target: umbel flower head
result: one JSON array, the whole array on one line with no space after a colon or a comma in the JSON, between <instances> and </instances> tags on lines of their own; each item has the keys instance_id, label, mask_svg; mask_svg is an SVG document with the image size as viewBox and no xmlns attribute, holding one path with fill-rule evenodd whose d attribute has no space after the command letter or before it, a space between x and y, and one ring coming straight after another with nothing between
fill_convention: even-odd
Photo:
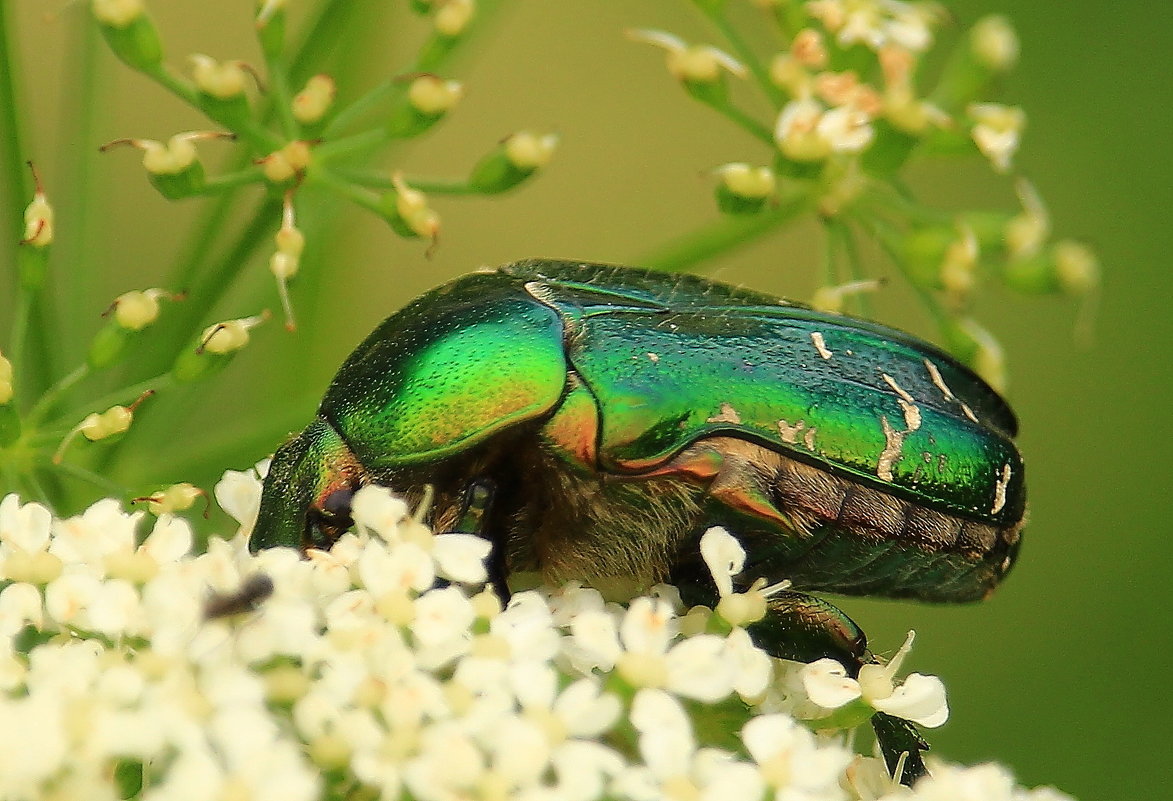
<instances>
[{"instance_id":1,"label":"umbel flower head","mask_svg":"<svg viewBox=\"0 0 1173 801\"><path fill-rule=\"evenodd\" d=\"M238 797L300 801L350 794L391 799L724 799L970 798L1057 801L1066 797L1052 790L1023 791L996 765L967 769L941 764L912 791L894 786L876 759L851 753L846 733L825 730L830 702L810 678L824 668L771 660L737 626L708 629L689 624L672 588L661 587L623 607L578 584L516 593L505 608L483 586L488 543L470 534L433 534L402 502L380 487L366 487L354 499L355 528L327 551L249 553L246 540L259 503L261 463L255 471L227 473L214 494L242 526L231 539L212 538L203 553L192 553L192 532L185 519L162 511L149 528L144 511L126 513L115 500L102 500L74 518L56 519L43 507L9 495L0 502L0 716L0 797L207 799ZM719 574L739 566L737 540L718 528L706 537L706 553ZM861 675L861 695L874 706L882 700Z\"/></svg>"}]
</instances>

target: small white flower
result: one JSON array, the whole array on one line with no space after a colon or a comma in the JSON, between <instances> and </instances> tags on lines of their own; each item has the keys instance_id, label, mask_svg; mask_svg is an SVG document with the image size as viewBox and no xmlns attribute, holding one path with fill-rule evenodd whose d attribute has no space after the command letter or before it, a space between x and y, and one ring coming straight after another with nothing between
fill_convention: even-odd
<instances>
[{"instance_id":1,"label":"small white flower","mask_svg":"<svg viewBox=\"0 0 1173 801\"><path fill-rule=\"evenodd\" d=\"M838 781L851 760L850 752L841 746L829 743L818 744L812 733L786 715L762 715L752 719L743 727L741 735L748 751L758 766L765 783L777 792L779 798L843 798Z\"/></svg>"},{"instance_id":2,"label":"small white flower","mask_svg":"<svg viewBox=\"0 0 1173 801\"><path fill-rule=\"evenodd\" d=\"M45 549L49 540L52 520L52 516L48 509L37 503L20 504L20 498L15 494L9 494L0 501L0 548L15 547L27 552L33 552Z\"/></svg>"},{"instance_id":3,"label":"small white flower","mask_svg":"<svg viewBox=\"0 0 1173 801\"><path fill-rule=\"evenodd\" d=\"M858 680L850 678L841 664L834 659L821 659L802 668L802 679L808 695L817 705L830 709L838 708L859 698L872 708L929 728L939 727L948 719L948 710L944 685L939 678L915 673L909 675L901 686L894 683L895 675L911 648L915 633L910 632L903 646L887 665L868 664L861 667Z\"/></svg>"},{"instance_id":4,"label":"small white flower","mask_svg":"<svg viewBox=\"0 0 1173 801\"><path fill-rule=\"evenodd\" d=\"M700 552L717 586L720 596L730 595L733 591L732 579L743 570L745 562L745 551L736 538L722 527L711 527L700 538Z\"/></svg>"},{"instance_id":5,"label":"small white flower","mask_svg":"<svg viewBox=\"0 0 1173 801\"><path fill-rule=\"evenodd\" d=\"M260 505L262 486L258 469L263 463L267 474L268 459L253 469L245 471L227 470L214 488L214 494L219 505L240 524L241 531L250 533L255 522Z\"/></svg>"},{"instance_id":6,"label":"small white flower","mask_svg":"<svg viewBox=\"0 0 1173 801\"><path fill-rule=\"evenodd\" d=\"M488 540L476 535L456 533L446 533L435 536L432 542L432 554L440 574L448 579L465 584L481 584L487 580L485 561L488 557L492 546Z\"/></svg>"},{"instance_id":7,"label":"small white flower","mask_svg":"<svg viewBox=\"0 0 1173 801\"><path fill-rule=\"evenodd\" d=\"M657 46L667 51L667 66L672 76L682 81L700 83L714 83L720 79L723 70L741 78L746 75L746 68L729 54L709 45L690 45L674 35L659 30L629 30L627 36L633 40Z\"/></svg>"},{"instance_id":8,"label":"small white flower","mask_svg":"<svg viewBox=\"0 0 1173 801\"><path fill-rule=\"evenodd\" d=\"M351 512L356 524L367 527L387 542L396 542L399 538L399 527L409 516L409 510L405 501L394 495L385 487L371 484L363 487L356 492L352 500Z\"/></svg>"}]
</instances>

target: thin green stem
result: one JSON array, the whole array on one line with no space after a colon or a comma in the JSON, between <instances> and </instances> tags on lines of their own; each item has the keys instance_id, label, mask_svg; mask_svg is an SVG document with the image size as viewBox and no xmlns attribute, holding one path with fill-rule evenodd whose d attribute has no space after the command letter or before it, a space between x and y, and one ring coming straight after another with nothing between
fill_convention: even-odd
<instances>
[{"instance_id":1,"label":"thin green stem","mask_svg":"<svg viewBox=\"0 0 1173 801\"><path fill-rule=\"evenodd\" d=\"M19 242L23 237L23 210L31 196L31 179L25 163L18 91L19 80L16 54L10 49L15 39L15 32L10 30L8 18L12 4L0 2L0 194L0 235L5 243Z\"/></svg>"},{"instance_id":2,"label":"thin green stem","mask_svg":"<svg viewBox=\"0 0 1173 801\"><path fill-rule=\"evenodd\" d=\"M910 279L908 270L898 246L899 234L889 223L872 215L851 215L865 230L869 230L893 264L902 272L942 334L947 333L948 319L931 293L917 281Z\"/></svg>"},{"instance_id":3,"label":"thin green stem","mask_svg":"<svg viewBox=\"0 0 1173 801\"><path fill-rule=\"evenodd\" d=\"M314 149L314 160L320 164L327 164L332 160L336 160L365 153L380 147L390 141L388 134L381 127L350 136L323 143Z\"/></svg>"},{"instance_id":4,"label":"thin green stem","mask_svg":"<svg viewBox=\"0 0 1173 801\"><path fill-rule=\"evenodd\" d=\"M32 304L32 294L21 289L16 305L8 347L9 351L8 357L12 365L15 379L14 389L18 402L28 395L28 388L23 385L23 373L22 368L24 344L27 335Z\"/></svg>"},{"instance_id":5,"label":"thin green stem","mask_svg":"<svg viewBox=\"0 0 1173 801\"><path fill-rule=\"evenodd\" d=\"M722 5L703 2L695 3L730 44L738 57L749 69L761 91L765 94L775 108L780 108L784 101L784 94L771 80L768 70L739 32L724 15L724 9Z\"/></svg>"},{"instance_id":6,"label":"thin green stem","mask_svg":"<svg viewBox=\"0 0 1173 801\"><path fill-rule=\"evenodd\" d=\"M106 61L98 58L100 34L98 28L85 14L73 14L70 26L70 44L63 55L63 74L74 78L62 82L61 105L63 117L70 120L70 146L62 148L62 155L57 163L58 175L70 177L58 190L63 194L59 217L69 221L69 235L56 241L51 256L53 272L70 275L70 291L65 293L62 326L67 328L63 338L68 346L61 351L70 359L82 348L89 324L99 276L103 274L103 251L96 243L99 215L92 213L98 191L93 153L99 109L104 89L102 79Z\"/></svg>"},{"instance_id":7,"label":"thin green stem","mask_svg":"<svg viewBox=\"0 0 1173 801\"><path fill-rule=\"evenodd\" d=\"M117 389L95 399L71 408L65 412L52 416L51 421L80 419L90 412L102 412L117 404L123 404L134 400L149 390L160 391L174 384L174 380L169 372L167 372L122 388Z\"/></svg>"},{"instance_id":8,"label":"thin green stem","mask_svg":"<svg viewBox=\"0 0 1173 801\"><path fill-rule=\"evenodd\" d=\"M724 98L720 99L705 97L701 97L702 101L751 135L764 143L772 149L775 147L773 133L768 127Z\"/></svg>"},{"instance_id":9,"label":"thin green stem","mask_svg":"<svg viewBox=\"0 0 1173 801\"><path fill-rule=\"evenodd\" d=\"M282 140L260 125L256 120L251 118L224 120L216 111L202 102L200 94L194 85L185 79L179 77L163 64L144 73L182 100L200 110L214 121L235 133L255 151L259 153L267 153L281 146Z\"/></svg>"},{"instance_id":10,"label":"thin green stem","mask_svg":"<svg viewBox=\"0 0 1173 801\"><path fill-rule=\"evenodd\" d=\"M408 186L429 194L448 195L479 195L483 192L469 183L467 179L409 177L404 180ZM382 189L392 189L393 185L390 174L385 171L375 172L360 170L335 169L331 171L339 178L356 185Z\"/></svg>"},{"instance_id":11,"label":"thin green stem","mask_svg":"<svg viewBox=\"0 0 1173 801\"><path fill-rule=\"evenodd\" d=\"M390 101L394 97L398 90L402 92L404 84L391 77L377 85L355 100L349 105L338 112L324 130L323 137L329 139L342 132L379 106Z\"/></svg>"},{"instance_id":12,"label":"thin green stem","mask_svg":"<svg viewBox=\"0 0 1173 801\"><path fill-rule=\"evenodd\" d=\"M381 215L383 211L381 196L377 194L352 183L323 167L315 166L310 174L315 182L339 194L358 205Z\"/></svg>"},{"instance_id":13,"label":"thin green stem","mask_svg":"<svg viewBox=\"0 0 1173 801\"><path fill-rule=\"evenodd\" d=\"M265 60L270 93L272 93L272 107L275 112L285 138L289 140L294 140L300 138L300 127L294 117L292 107L292 95L288 82L288 70L283 58L276 54L271 56L267 56Z\"/></svg>"},{"instance_id":14,"label":"thin green stem","mask_svg":"<svg viewBox=\"0 0 1173 801\"><path fill-rule=\"evenodd\" d=\"M98 474L69 462L52 463L51 461L44 461L39 465L79 481L90 484L99 488L104 492L119 497L125 497L131 494L129 489L117 483Z\"/></svg>"},{"instance_id":15,"label":"thin green stem","mask_svg":"<svg viewBox=\"0 0 1173 801\"><path fill-rule=\"evenodd\" d=\"M831 227L832 235L837 238L848 265L851 281L856 282L863 280L863 267L856 241L848 224L845 220L837 219L831 221ZM859 310L864 317L873 317L871 300L867 292L859 292L854 295L854 300Z\"/></svg>"},{"instance_id":16,"label":"thin green stem","mask_svg":"<svg viewBox=\"0 0 1173 801\"><path fill-rule=\"evenodd\" d=\"M265 179L263 173L251 167L216 176L208 177L205 181L204 187L200 190L199 195L210 195L222 193L249 184L262 183Z\"/></svg>"},{"instance_id":17,"label":"thin green stem","mask_svg":"<svg viewBox=\"0 0 1173 801\"><path fill-rule=\"evenodd\" d=\"M804 192L780 201L778 205L754 215L724 217L697 231L682 236L659 247L637 262L643 266L668 271L679 271L687 269L703 261L734 250L783 225L813 207L814 201Z\"/></svg>"},{"instance_id":18,"label":"thin green stem","mask_svg":"<svg viewBox=\"0 0 1173 801\"><path fill-rule=\"evenodd\" d=\"M35 427L51 411L53 407L68 391L89 374L90 368L88 364L83 363L59 380L43 394L29 412L28 419L30 427Z\"/></svg>"},{"instance_id":19,"label":"thin green stem","mask_svg":"<svg viewBox=\"0 0 1173 801\"><path fill-rule=\"evenodd\" d=\"M824 219L824 246L822 264L822 275L821 282L823 286L834 287L841 283L838 273L838 249L839 243L833 231L831 219Z\"/></svg>"}]
</instances>

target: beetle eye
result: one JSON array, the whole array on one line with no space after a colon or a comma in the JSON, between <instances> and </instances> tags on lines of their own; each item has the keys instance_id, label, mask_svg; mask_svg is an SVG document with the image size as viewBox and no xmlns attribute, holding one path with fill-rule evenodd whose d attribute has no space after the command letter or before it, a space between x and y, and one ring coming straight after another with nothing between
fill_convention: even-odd
<instances>
[{"instance_id":1,"label":"beetle eye","mask_svg":"<svg viewBox=\"0 0 1173 801\"><path fill-rule=\"evenodd\" d=\"M349 488L341 488L331 492L322 499L321 506L322 513L329 518L332 518L331 522L341 523L345 520L347 527L351 522L351 507L354 491Z\"/></svg>"}]
</instances>

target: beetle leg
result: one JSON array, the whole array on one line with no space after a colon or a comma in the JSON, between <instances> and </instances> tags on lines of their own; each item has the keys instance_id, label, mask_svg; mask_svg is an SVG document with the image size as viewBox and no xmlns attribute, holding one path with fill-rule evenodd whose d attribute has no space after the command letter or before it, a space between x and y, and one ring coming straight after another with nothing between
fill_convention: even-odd
<instances>
[{"instance_id":1,"label":"beetle leg","mask_svg":"<svg viewBox=\"0 0 1173 801\"><path fill-rule=\"evenodd\" d=\"M862 665L877 662L867 647L866 636L848 616L827 601L798 592L784 591L769 596L767 617L747 627L754 641L773 656L803 662L811 662L823 658L832 658L844 665L851 676L857 676ZM877 711L871 721L887 767L894 774L900 768L900 781L909 786L927 772L920 753L929 747L912 723ZM901 767L901 756L906 755Z\"/></svg>"},{"instance_id":2,"label":"beetle leg","mask_svg":"<svg viewBox=\"0 0 1173 801\"><path fill-rule=\"evenodd\" d=\"M469 483L465 489L458 521L452 530L453 532L472 534L489 539L492 546L487 566L488 580L503 603L507 603L510 596L506 580L505 542L493 537L487 527L496 491L496 485L488 479L480 478Z\"/></svg>"}]
</instances>

